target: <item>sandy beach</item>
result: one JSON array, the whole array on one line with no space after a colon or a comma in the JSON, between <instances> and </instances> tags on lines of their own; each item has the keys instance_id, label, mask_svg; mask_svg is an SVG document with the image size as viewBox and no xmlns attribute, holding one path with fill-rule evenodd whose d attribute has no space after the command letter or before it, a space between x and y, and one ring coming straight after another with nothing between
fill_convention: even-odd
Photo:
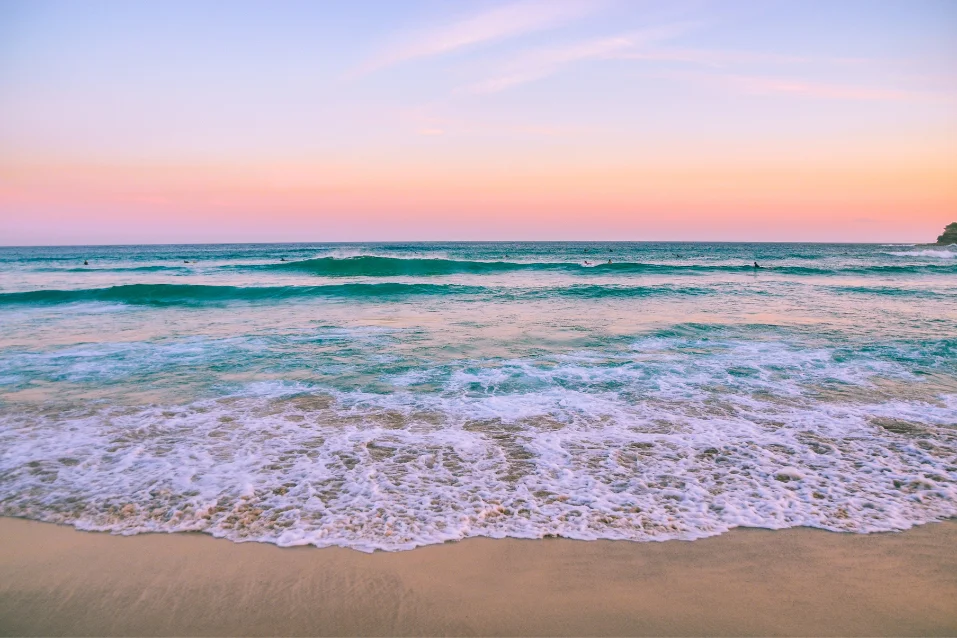
<instances>
[{"instance_id":1,"label":"sandy beach","mask_svg":"<svg viewBox=\"0 0 957 638\"><path fill-rule=\"evenodd\" d=\"M850 535L801 528L779 531L739 529L717 537L691 542L645 543L548 539L542 541L474 539L402 552L365 554L349 549L284 548L258 543L235 543L198 534L161 534L124 537L5 517L0 522L0 631L4 635L827 635L954 635L957 631L957 521L930 524L901 533Z\"/></svg>"}]
</instances>

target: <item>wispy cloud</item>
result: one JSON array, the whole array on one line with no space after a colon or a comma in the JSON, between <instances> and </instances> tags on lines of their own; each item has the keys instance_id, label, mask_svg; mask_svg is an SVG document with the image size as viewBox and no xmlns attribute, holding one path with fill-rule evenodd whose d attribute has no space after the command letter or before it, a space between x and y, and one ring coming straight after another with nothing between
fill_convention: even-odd
<instances>
[{"instance_id":1,"label":"wispy cloud","mask_svg":"<svg viewBox=\"0 0 957 638\"><path fill-rule=\"evenodd\" d=\"M681 62L698 65L717 68L746 65L783 65L816 64L834 66L850 67L873 63L873 60L865 58L838 57L809 55L798 55L751 51L669 47L658 47L621 55L622 58L639 60Z\"/></svg>"},{"instance_id":2,"label":"wispy cloud","mask_svg":"<svg viewBox=\"0 0 957 638\"><path fill-rule=\"evenodd\" d=\"M799 79L732 75L721 76L723 81L751 93L762 94L786 94L829 99L860 100L906 100L924 97L912 92L903 90L839 84L808 82Z\"/></svg>"},{"instance_id":3,"label":"wispy cloud","mask_svg":"<svg viewBox=\"0 0 957 638\"><path fill-rule=\"evenodd\" d=\"M718 68L735 65L746 64L796 64L810 62L811 58L804 56L742 51L735 51L683 48L657 48L657 49L626 53L618 57L626 59L673 62L680 62Z\"/></svg>"},{"instance_id":4,"label":"wispy cloud","mask_svg":"<svg viewBox=\"0 0 957 638\"><path fill-rule=\"evenodd\" d=\"M686 32L696 25L688 23L681 23L656 27L620 35L590 40L563 47L530 52L510 63L503 72L499 75L466 87L462 91L472 93L493 93L553 75L569 65L579 61L624 58L654 44L674 38Z\"/></svg>"},{"instance_id":5,"label":"wispy cloud","mask_svg":"<svg viewBox=\"0 0 957 638\"><path fill-rule=\"evenodd\" d=\"M861 101L929 101L952 100L954 96L944 93L859 85L851 83L829 83L810 81L800 78L722 73L671 72L650 74L655 77L715 86L747 94L758 95L785 95L821 99Z\"/></svg>"},{"instance_id":6,"label":"wispy cloud","mask_svg":"<svg viewBox=\"0 0 957 638\"><path fill-rule=\"evenodd\" d=\"M602 0L524 0L519 2L503 5L430 30L410 33L397 44L387 49L364 65L358 72L367 73L415 59L447 54L457 50L560 26L598 10L605 4Z\"/></svg>"},{"instance_id":7,"label":"wispy cloud","mask_svg":"<svg viewBox=\"0 0 957 638\"><path fill-rule=\"evenodd\" d=\"M735 73L725 70L730 67L762 67L829 66L856 67L874 61L861 58L838 58L758 52L683 48L666 45L699 25L691 23L678 23L660 26L617 36L594 39L563 47L528 52L508 63L500 74L460 89L460 93L488 94L498 92L559 73L568 65L584 60L625 60L686 63L709 69L698 71L661 70L644 75L699 84L707 84L728 90L755 95L785 94L800 97L823 99L869 101L937 101L954 99L953 93L908 90L894 87L863 86L852 82L844 83L819 82L774 74Z\"/></svg>"}]
</instances>

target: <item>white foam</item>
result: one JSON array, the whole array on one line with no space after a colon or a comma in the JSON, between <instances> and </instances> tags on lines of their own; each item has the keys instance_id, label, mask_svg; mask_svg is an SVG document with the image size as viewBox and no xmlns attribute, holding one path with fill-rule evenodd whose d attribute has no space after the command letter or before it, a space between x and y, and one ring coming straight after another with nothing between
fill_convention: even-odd
<instances>
[{"instance_id":1,"label":"white foam","mask_svg":"<svg viewBox=\"0 0 957 638\"><path fill-rule=\"evenodd\" d=\"M952 259L957 255L957 251L945 249L923 249L925 250L920 250L893 252L889 252L890 255L905 257L905 256L918 257L925 257L947 259Z\"/></svg>"},{"instance_id":2,"label":"white foam","mask_svg":"<svg viewBox=\"0 0 957 638\"><path fill-rule=\"evenodd\" d=\"M251 382L220 398L134 408L83 406L52 413L49 406L5 412L0 417L0 512L116 532L201 531L235 540L393 550L475 536L538 538L549 534L582 539L664 540L701 538L743 525L776 528L804 525L857 533L899 529L957 514L957 394L890 399L830 399L819 396L825 388L868 388L877 376L915 383L905 368L876 360L837 359L827 350L799 350L779 342L674 342L669 350L657 339L652 360L633 354L576 353L556 359L461 362L394 375L393 392L379 393L280 380ZM440 385L440 392L415 392L412 387L421 381Z\"/></svg>"},{"instance_id":3,"label":"white foam","mask_svg":"<svg viewBox=\"0 0 957 638\"><path fill-rule=\"evenodd\" d=\"M886 345L884 354L804 345L775 340L721 338L719 329L699 338L653 336L633 340L630 346L506 359L453 360L393 367L400 349L382 350L397 330L318 328L308 332L270 337L303 352L313 342L349 348L352 378L375 377L368 386L316 374L308 379L251 374L212 384L205 398L163 399L154 405L76 402L66 396L39 404L0 405L0 512L113 532L200 531L236 540L394 550L474 536L613 538L640 541L701 538L742 525L776 528L805 525L850 532L890 531L957 514L957 392L930 390L902 361L921 356L923 370L952 370L952 362L920 354L918 345ZM223 363L276 346L265 338L189 339L89 344L0 357L0 380L132 385L130 377L168 368L174 381L196 362ZM317 355L311 371L340 369ZM377 375L376 357L389 362Z\"/></svg>"}]
</instances>

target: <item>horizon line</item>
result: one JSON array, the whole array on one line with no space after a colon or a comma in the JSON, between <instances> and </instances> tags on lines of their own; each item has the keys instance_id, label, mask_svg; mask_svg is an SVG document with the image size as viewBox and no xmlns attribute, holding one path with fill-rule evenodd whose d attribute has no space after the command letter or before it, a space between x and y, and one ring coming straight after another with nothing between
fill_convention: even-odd
<instances>
[{"instance_id":1,"label":"horizon line","mask_svg":"<svg viewBox=\"0 0 957 638\"><path fill-rule=\"evenodd\" d=\"M762 240L631 240L519 240L374 240L352 241L341 240L325 241L221 242L193 242L177 243L161 242L90 244L0 244L0 249L31 248L103 248L183 246L242 246L324 245L337 244L341 245L398 244L510 244L518 243L541 244L586 244L590 243L613 244L689 243L702 244L810 244L833 245L874 245L947 246L952 244L939 244L935 242L894 241L869 241L865 242L813 240L806 241Z\"/></svg>"}]
</instances>

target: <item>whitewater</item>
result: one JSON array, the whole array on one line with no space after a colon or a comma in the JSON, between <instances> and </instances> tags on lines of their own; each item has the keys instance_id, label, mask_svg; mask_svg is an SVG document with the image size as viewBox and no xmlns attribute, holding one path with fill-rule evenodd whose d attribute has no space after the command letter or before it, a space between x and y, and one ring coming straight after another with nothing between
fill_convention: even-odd
<instances>
[{"instance_id":1,"label":"whitewater","mask_svg":"<svg viewBox=\"0 0 957 638\"><path fill-rule=\"evenodd\" d=\"M390 551L477 536L649 541L702 538L743 525L773 529L804 526L854 533L900 530L957 514L957 249L900 245L573 242L567 243L302 244L0 248L0 514L120 533L197 531L235 540Z\"/></svg>"}]
</instances>

